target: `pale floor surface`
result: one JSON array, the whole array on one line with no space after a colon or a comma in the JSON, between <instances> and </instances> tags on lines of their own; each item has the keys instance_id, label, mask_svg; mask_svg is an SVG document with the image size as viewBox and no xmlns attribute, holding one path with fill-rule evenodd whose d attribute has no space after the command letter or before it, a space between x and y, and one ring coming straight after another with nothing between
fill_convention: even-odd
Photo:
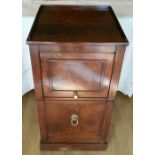
<instances>
[{"instance_id":1,"label":"pale floor surface","mask_svg":"<svg viewBox=\"0 0 155 155\"><path fill-rule=\"evenodd\" d=\"M39 127L37 114L37 110L35 102L34 93L35 92L31 91L23 97L22 116L23 116L22 121L23 119L23 155L132 155L132 121L133 111L132 100L125 96L120 93L118 93L116 99L113 111L113 115L112 120L109 136L109 143L108 147L106 151L66 151L68 152L62 151L40 151L39 146L40 137L39 132Z\"/></svg>"}]
</instances>

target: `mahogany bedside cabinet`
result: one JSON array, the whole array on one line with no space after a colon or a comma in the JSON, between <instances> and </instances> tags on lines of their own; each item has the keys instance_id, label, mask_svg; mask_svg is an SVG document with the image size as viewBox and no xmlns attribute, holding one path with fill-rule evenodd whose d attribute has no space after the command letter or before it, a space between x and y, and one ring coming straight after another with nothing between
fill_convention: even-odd
<instances>
[{"instance_id":1,"label":"mahogany bedside cabinet","mask_svg":"<svg viewBox=\"0 0 155 155\"><path fill-rule=\"evenodd\" d=\"M128 44L128 41L111 7L109 6L83 6L41 5L37 14L30 32L27 39L27 43L29 46L31 58L35 88L35 95L37 104L40 128L40 133L41 137L40 146L41 150L104 150L107 145L108 133L111 119L113 103L116 95L125 49Z\"/></svg>"}]
</instances>

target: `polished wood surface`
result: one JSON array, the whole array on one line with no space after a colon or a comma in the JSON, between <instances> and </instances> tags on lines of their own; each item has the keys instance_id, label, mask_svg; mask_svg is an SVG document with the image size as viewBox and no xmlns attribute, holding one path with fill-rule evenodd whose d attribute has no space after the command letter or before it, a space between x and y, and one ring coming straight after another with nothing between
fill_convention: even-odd
<instances>
[{"instance_id":1,"label":"polished wood surface","mask_svg":"<svg viewBox=\"0 0 155 155\"><path fill-rule=\"evenodd\" d=\"M117 20L111 7L109 6L55 6L51 5L51 6L42 5L40 8L36 17L35 23L33 24L33 28L29 36L27 41L30 43L33 42L42 42L40 43L47 42L93 42L116 43L123 44L121 43L127 44L127 39L124 34Z\"/></svg>"},{"instance_id":2,"label":"polished wood surface","mask_svg":"<svg viewBox=\"0 0 155 155\"><path fill-rule=\"evenodd\" d=\"M121 93L117 93L115 103L113 107L113 111L112 120L110 128L109 137L108 135L109 143L108 148L104 151L66 151L68 152L62 151L68 146L61 144L57 145L52 145L52 147L60 147L60 145L61 145L61 151L40 151L39 143L40 139L39 123L37 113L37 106L36 101L34 95L34 91L32 91L27 94L23 96L22 110L23 134L22 138L23 142L22 148L23 150L23 155L132 155L132 123L133 111L132 100L126 96L122 95ZM89 150L94 147L87 146L88 150ZM51 146L49 146L46 145L41 147L47 147L51 148Z\"/></svg>"},{"instance_id":3,"label":"polished wood surface","mask_svg":"<svg viewBox=\"0 0 155 155\"><path fill-rule=\"evenodd\" d=\"M56 150L64 151L69 150L74 150L72 149L77 150L81 150L82 147L83 149L82 144L74 143L69 144L63 143L65 144L61 143L57 143L59 144L54 143L50 143L48 144L41 144L40 146L41 150L53 150L51 151ZM84 150L86 151L95 150L99 150L97 151L102 150L102 151L105 150L107 148L107 144L94 144L90 143L92 144L85 144L85 146Z\"/></svg>"},{"instance_id":4,"label":"polished wood surface","mask_svg":"<svg viewBox=\"0 0 155 155\"><path fill-rule=\"evenodd\" d=\"M73 97L73 91L77 91L79 97L107 97L109 88L112 71L114 57L114 53L99 53L94 50L94 52L88 53L81 53L75 52L77 53L69 52L40 52L41 62L42 71L44 96L47 97Z\"/></svg>"},{"instance_id":5,"label":"polished wood surface","mask_svg":"<svg viewBox=\"0 0 155 155\"><path fill-rule=\"evenodd\" d=\"M32 68L33 74L33 78L35 90L35 93L36 99L40 99L39 100L43 99L42 85L41 74L41 69L40 67L36 67L41 65L40 62L40 58L38 50L38 46L36 45L30 45L29 47L31 59L32 60L31 62L32 66L33 70Z\"/></svg>"},{"instance_id":6,"label":"polished wood surface","mask_svg":"<svg viewBox=\"0 0 155 155\"><path fill-rule=\"evenodd\" d=\"M123 61L125 51L126 47L124 46L117 46L117 48L114 61L113 71L111 79L111 85L110 83L109 93L108 100L114 100L116 95L118 85L119 81L120 73L121 73L121 69Z\"/></svg>"},{"instance_id":7,"label":"polished wood surface","mask_svg":"<svg viewBox=\"0 0 155 155\"><path fill-rule=\"evenodd\" d=\"M50 71L51 69L52 89L56 91L57 90L62 91L60 90L79 91L98 91L100 88L100 81L102 74L104 66L104 61L99 61L81 60L48 60L50 65L49 68ZM82 67L82 71L81 73L81 69Z\"/></svg>"},{"instance_id":8,"label":"polished wood surface","mask_svg":"<svg viewBox=\"0 0 155 155\"><path fill-rule=\"evenodd\" d=\"M39 10L27 40L30 50L33 73L35 88L35 93L38 111L41 138L40 143L40 148L44 150L48 149L53 150L57 149L61 151L62 147L64 150L73 149L88 150L88 148L95 150L105 150L108 142L108 136L111 120L113 106L117 90L125 48L128 42L110 6L102 6L98 7L92 6L41 6Z\"/></svg>"},{"instance_id":9,"label":"polished wood surface","mask_svg":"<svg viewBox=\"0 0 155 155\"><path fill-rule=\"evenodd\" d=\"M42 52L69 52L76 53L74 52L83 53L87 53L100 52L104 53L104 52L108 53L112 52L112 53L116 51L116 46L112 46L112 43L111 45L107 45L100 43L75 43L77 44L73 43L63 43L59 42L57 43L52 43L44 45L44 44L39 45L39 51Z\"/></svg>"},{"instance_id":10,"label":"polished wood surface","mask_svg":"<svg viewBox=\"0 0 155 155\"><path fill-rule=\"evenodd\" d=\"M60 143L65 142L69 143L68 145L71 143L82 143L80 142L87 143L93 143L104 142L104 141L101 137L102 131L103 133L102 125L104 121L104 117L106 105L107 104L101 101L58 101L48 102L46 100L45 105L46 120L47 126L47 133L48 133L47 137L47 141L50 142ZM75 113L78 117L78 125L77 123L75 127L74 125L71 121L71 117ZM77 122L72 122L75 123Z\"/></svg>"}]
</instances>

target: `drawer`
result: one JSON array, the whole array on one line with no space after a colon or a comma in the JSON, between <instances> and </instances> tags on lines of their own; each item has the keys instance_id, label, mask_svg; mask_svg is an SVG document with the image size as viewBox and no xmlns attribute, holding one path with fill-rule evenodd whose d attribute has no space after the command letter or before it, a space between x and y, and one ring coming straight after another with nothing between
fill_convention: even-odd
<instances>
[{"instance_id":1,"label":"drawer","mask_svg":"<svg viewBox=\"0 0 155 155\"><path fill-rule=\"evenodd\" d=\"M112 71L114 57L114 53L75 53L67 52L63 53L59 52L40 52L41 61L42 75L43 85L43 89L44 97L68 97L73 98L74 96L81 97L107 97L109 88Z\"/></svg>"},{"instance_id":2,"label":"drawer","mask_svg":"<svg viewBox=\"0 0 155 155\"><path fill-rule=\"evenodd\" d=\"M64 43L53 43L55 44L45 45L39 45L39 51L44 52L81 52L79 53L86 52L103 52L101 53L105 52L107 53L112 52L112 53L116 51L116 46L112 45L94 45L87 43L80 43L76 44L68 43L62 44Z\"/></svg>"},{"instance_id":3,"label":"drawer","mask_svg":"<svg viewBox=\"0 0 155 155\"><path fill-rule=\"evenodd\" d=\"M71 101L45 101L46 126L47 132L47 142L51 143L54 142L58 143L62 142L83 143L100 143L105 141L102 137L103 131L103 124L106 104L105 104L101 101L75 101L77 102Z\"/></svg>"}]
</instances>

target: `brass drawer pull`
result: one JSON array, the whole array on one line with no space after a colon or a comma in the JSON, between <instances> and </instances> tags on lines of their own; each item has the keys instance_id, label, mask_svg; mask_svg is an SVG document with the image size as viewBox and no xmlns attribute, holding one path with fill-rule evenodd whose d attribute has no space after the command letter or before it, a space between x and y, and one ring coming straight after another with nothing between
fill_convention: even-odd
<instances>
[{"instance_id":1,"label":"brass drawer pull","mask_svg":"<svg viewBox=\"0 0 155 155\"><path fill-rule=\"evenodd\" d=\"M77 126L78 124L78 115L76 114L72 114L71 117L71 122L72 126Z\"/></svg>"},{"instance_id":2,"label":"brass drawer pull","mask_svg":"<svg viewBox=\"0 0 155 155\"><path fill-rule=\"evenodd\" d=\"M74 92L73 95L74 99L77 99L78 97L78 96L77 92Z\"/></svg>"}]
</instances>

